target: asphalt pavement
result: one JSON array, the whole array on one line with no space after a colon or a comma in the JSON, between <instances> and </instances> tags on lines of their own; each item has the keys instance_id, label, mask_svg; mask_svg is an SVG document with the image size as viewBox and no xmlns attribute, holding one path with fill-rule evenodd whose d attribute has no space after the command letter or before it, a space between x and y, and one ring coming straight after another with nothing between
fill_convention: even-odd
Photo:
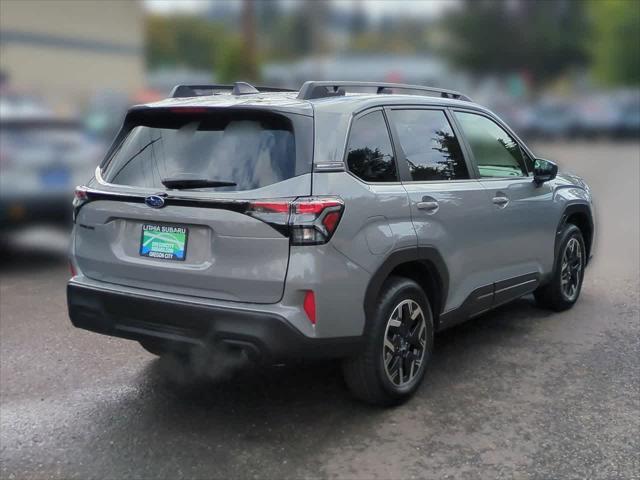
<instances>
[{"instance_id":1,"label":"asphalt pavement","mask_svg":"<svg viewBox=\"0 0 640 480\"><path fill-rule=\"evenodd\" d=\"M74 329L67 318L64 287L68 278L64 236L35 231L14 239L13 248L0 259L0 478L168 478L381 478L482 478L591 479L640 478L640 145L636 143L557 144L537 145L538 155L559 161L561 168L586 177L595 192L598 228L594 260L587 270L582 296L573 310L558 314L536 308L532 298L525 298L436 336L434 356L421 389L407 405L385 410L366 406L350 398L335 362L246 369L231 378L196 378L175 362L156 359L135 343Z\"/></svg>"}]
</instances>

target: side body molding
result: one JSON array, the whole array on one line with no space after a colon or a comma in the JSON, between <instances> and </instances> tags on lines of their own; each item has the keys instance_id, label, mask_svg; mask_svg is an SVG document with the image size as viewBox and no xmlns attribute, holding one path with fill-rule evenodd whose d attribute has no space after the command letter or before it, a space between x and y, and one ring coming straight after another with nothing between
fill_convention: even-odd
<instances>
[{"instance_id":1,"label":"side body molding","mask_svg":"<svg viewBox=\"0 0 640 480\"><path fill-rule=\"evenodd\" d=\"M540 275L536 272L531 273L510 278L480 287L474 290L465 300L461 306L443 313L438 326L438 330L442 330L459 324L534 291L540 283Z\"/></svg>"},{"instance_id":2,"label":"side body molding","mask_svg":"<svg viewBox=\"0 0 640 480\"><path fill-rule=\"evenodd\" d=\"M375 313L376 302L384 282L395 268L410 262L417 262L422 264L430 270L439 297L437 306L432 305L437 331L449 328L529 293L535 290L540 285L540 275L536 272L506 279L502 281L478 287L473 291L459 307L445 312L441 311L446 303L449 286L449 275L445 264L439 252L433 247L418 247L396 250L391 253L372 277L366 290L364 307L366 315L365 333L371 325L370 320Z\"/></svg>"}]
</instances>

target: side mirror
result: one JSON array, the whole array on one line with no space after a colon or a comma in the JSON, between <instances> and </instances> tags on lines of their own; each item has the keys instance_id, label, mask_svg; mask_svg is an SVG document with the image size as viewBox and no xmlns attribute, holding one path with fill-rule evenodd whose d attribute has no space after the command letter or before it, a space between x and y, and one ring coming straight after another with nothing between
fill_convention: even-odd
<instances>
[{"instance_id":1,"label":"side mirror","mask_svg":"<svg viewBox=\"0 0 640 480\"><path fill-rule=\"evenodd\" d=\"M556 177L558 170L558 166L553 162L548 160L542 159L534 159L534 182L539 185L545 182L552 180Z\"/></svg>"}]
</instances>

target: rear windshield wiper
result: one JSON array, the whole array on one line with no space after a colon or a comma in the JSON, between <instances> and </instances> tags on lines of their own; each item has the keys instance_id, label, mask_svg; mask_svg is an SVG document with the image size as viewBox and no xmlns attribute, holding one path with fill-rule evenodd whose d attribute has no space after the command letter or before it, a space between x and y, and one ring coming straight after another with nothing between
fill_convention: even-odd
<instances>
[{"instance_id":1,"label":"rear windshield wiper","mask_svg":"<svg viewBox=\"0 0 640 480\"><path fill-rule=\"evenodd\" d=\"M213 180L201 178L166 178L161 181L166 188L173 189L192 189L214 187L218 187L237 186L235 182Z\"/></svg>"}]
</instances>

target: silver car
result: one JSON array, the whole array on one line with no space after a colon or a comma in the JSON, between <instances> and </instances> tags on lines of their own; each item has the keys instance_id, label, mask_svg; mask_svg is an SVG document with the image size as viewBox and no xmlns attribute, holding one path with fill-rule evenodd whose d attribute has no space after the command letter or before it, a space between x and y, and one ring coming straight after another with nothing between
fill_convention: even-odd
<instances>
[{"instance_id":1,"label":"silver car","mask_svg":"<svg viewBox=\"0 0 640 480\"><path fill-rule=\"evenodd\" d=\"M185 354L200 348L227 349L267 363L303 357L341 357L346 381L356 396L373 404L392 405L405 400L418 389L433 348L433 334L531 292L541 305L557 310L569 309L577 300L595 236L590 188L576 176L558 174L556 164L536 157L498 117L458 92L418 86L351 82L306 82L299 91L285 91L239 83L232 86L177 86L170 99L131 108L118 136L90 182L76 190L71 260L73 276L68 285L68 310L74 326L136 341L153 354Z\"/></svg>"},{"instance_id":2,"label":"silver car","mask_svg":"<svg viewBox=\"0 0 640 480\"><path fill-rule=\"evenodd\" d=\"M103 152L95 143L89 141L83 133L79 122L74 119L58 117L34 99L24 96L0 95L0 222L2 226L1 237L13 230L39 223L66 225L70 222L69 192L74 186L90 177Z\"/></svg>"}]
</instances>

